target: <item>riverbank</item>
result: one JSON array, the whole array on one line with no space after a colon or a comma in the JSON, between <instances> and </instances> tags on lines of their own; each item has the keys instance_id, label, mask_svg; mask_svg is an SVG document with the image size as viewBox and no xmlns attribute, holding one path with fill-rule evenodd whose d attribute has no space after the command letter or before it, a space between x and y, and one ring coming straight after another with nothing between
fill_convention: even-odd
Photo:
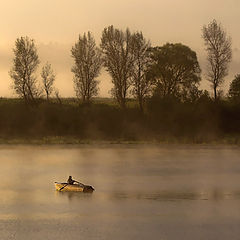
<instances>
[{"instance_id":1,"label":"riverbank","mask_svg":"<svg viewBox=\"0 0 240 240\"><path fill-rule=\"evenodd\" d=\"M123 145L233 145L240 146L240 137L226 137L221 139L217 139L206 141L202 141L198 139L194 140L193 139L167 138L163 139L141 140L134 140L136 141L123 139L108 140L104 140L82 139L74 137L68 137L56 136L54 137L30 138L0 138L0 145L20 145L24 144L33 145L118 145L116 144Z\"/></svg>"},{"instance_id":2,"label":"riverbank","mask_svg":"<svg viewBox=\"0 0 240 240\"><path fill-rule=\"evenodd\" d=\"M128 108L122 109L115 105L110 100L104 99L99 99L95 102L89 105L77 104L76 99L63 99L62 104L54 102L49 103L42 101L38 106L32 107L26 106L24 102L20 99L1 99L0 104L0 144L91 144L95 143L124 144L143 144L147 143L168 144L240 144L240 127L239 123L240 115L240 105L231 103L226 101L217 102L207 101L199 101L192 103L181 102L173 99L152 99L147 103L144 113L139 111L138 107L133 102L129 102Z\"/></svg>"}]
</instances>

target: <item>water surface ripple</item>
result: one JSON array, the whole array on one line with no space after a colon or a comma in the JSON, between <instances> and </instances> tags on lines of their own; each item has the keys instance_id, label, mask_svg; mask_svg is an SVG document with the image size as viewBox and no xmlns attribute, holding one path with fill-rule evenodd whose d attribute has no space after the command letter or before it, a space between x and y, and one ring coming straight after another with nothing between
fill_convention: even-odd
<instances>
[{"instance_id":1,"label":"water surface ripple","mask_svg":"<svg viewBox=\"0 0 240 240\"><path fill-rule=\"evenodd\" d=\"M66 146L59 145L53 146L2 146L0 148L0 227L1 239L37 240L48 239L70 240L77 239L93 239L116 240L129 239L166 240L231 239L239 239L240 233L239 223L240 219L240 148L227 146L172 146L134 145ZM83 183L93 185L96 191L92 194L61 192L56 192L54 188L54 181L65 181L69 174Z\"/></svg>"}]
</instances>

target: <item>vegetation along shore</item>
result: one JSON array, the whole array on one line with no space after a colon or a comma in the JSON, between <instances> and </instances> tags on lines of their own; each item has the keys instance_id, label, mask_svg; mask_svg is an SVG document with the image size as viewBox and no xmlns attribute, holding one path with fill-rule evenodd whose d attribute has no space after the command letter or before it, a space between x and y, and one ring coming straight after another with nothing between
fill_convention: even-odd
<instances>
[{"instance_id":1,"label":"vegetation along shore","mask_svg":"<svg viewBox=\"0 0 240 240\"><path fill-rule=\"evenodd\" d=\"M128 28L124 31L113 26L107 27L103 30L100 45L96 45L93 35L89 32L80 35L70 52L74 62L71 70L74 76L73 80L76 97L70 98L62 98L60 92L54 86L56 75L51 63L47 62L41 69L40 80L36 73L40 62L35 41L27 36L18 38L15 43L13 63L9 73L13 81L13 88L18 98L0 98L0 143L88 143L96 141L119 142L151 142L174 143L223 143L238 144L240 140L240 75L235 76L226 95L221 88L227 73L232 58L231 39L220 23L214 20L202 27L202 38L206 48L207 67L205 79L211 83L212 93L199 88L202 77L201 71L196 52L186 45L179 43L167 43L162 46L151 46L150 41L146 40L142 32L131 32ZM112 78L112 98L98 98L99 82L97 78L104 68Z\"/></svg>"}]
</instances>

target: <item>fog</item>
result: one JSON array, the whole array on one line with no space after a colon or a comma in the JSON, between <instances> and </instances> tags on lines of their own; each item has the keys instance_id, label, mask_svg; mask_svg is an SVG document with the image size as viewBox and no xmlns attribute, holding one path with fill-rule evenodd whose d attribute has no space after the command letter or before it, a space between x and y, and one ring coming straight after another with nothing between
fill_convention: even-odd
<instances>
[{"instance_id":1,"label":"fog","mask_svg":"<svg viewBox=\"0 0 240 240\"><path fill-rule=\"evenodd\" d=\"M238 239L239 233L239 214L240 186L239 175L240 171L239 158L239 148L226 146L207 146L175 145L170 146L148 145L78 145L66 146L62 145L48 146L7 146L1 145L0 150L1 173L2 179L0 185L0 223L1 235L3 239L17 239L21 240L50 238L65 239L75 239L81 236L85 239L157 239L155 238L170 240L184 239L188 240L197 239ZM69 175L80 182L93 185L95 190L92 194L60 192L56 192L54 188L54 181L65 182Z\"/></svg>"},{"instance_id":2,"label":"fog","mask_svg":"<svg viewBox=\"0 0 240 240\"><path fill-rule=\"evenodd\" d=\"M209 89L209 85L205 78L204 72L205 66L205 55L201 31L203 25L208 23L214 18L221 22L224 28L232 38L233 44L233 60L230 67L229 75L226 79L226 84L222 87L227 91L229 83L233 78L235 74L239 73L240 53L240 40L239 25L238 21L240 4L238 0L213 0L210 2L206 0L198 0L194 1L188 0L181 1L175 0L166 1L162 0L122 1L114 1L106 0L98 1L94 0L89 2L76 0L67 1L63 0L38 0L34 1L28 0L24 0L20 2L13 0L1 2L1 6L0 13L2 21L0 21L1 36L0 39L0 71L1 81L0 96L7 97L13 96L13 92L10 87L11 81L8 74L13 56L12 51L16 38L22 36L28 36L36 40L42 65L47 61L51 62L57 74L56 85L59 89L60 94L64 97L75 96L72 82L70 49L76 41L79 35L90 30L94 35L98 44L100 42L101 34L104 27L112 25L118 28L124 29L128 27L133 31L142 31L145 37L151 41L153 46L161 46L167 42L176 43L181 42L196 51L203 71L201 88ZM109 96L109 91L112 86L110 77L104 72L99 78L100 82L100 96Z\"/></svg>"},{"instance_id":3,"label":"fog","mask_svg":"<svg viewBox=\"0 0 240 240\"><path fill-rule=\"evenodd\" d=\"M73 61L71 57L71 48L73 44L63 44L55 42L48 43L37 43L38 51L41 63L40 63L37 74L41 82L40 73L41 68L47 61L51 63L56 74L56 86L59 90L61 97L70 97L75 96L73 85L73 75L71 72L71 68L73 64ZM13 58L13 54L12 50L14 46L14 41L11 46L7 45L6 46L0 45L0 72L1 80L0 97L12 97L16 96L14 92L11 87L12 85L12 80L9 75L9 71L11 67ZM240 59L240 50L237 48L233 48L233 59L230 65L229 75L225 79L225 83L222 87L225 92L229 89L229 83L233 80L234 76L239 73ZM111 77L109 75L103 68L98 79L100 81L99 88L99 96L104 97L110 97L110 91L112 87ZM206 56L203 49L192 49L197 52L200 65L203 71L202 74L202 80L199 88L210 90L210 83L206 79L205 75L206 61ZM164 43L159 43L160 46Z\"/></svg>"}]
</instances>

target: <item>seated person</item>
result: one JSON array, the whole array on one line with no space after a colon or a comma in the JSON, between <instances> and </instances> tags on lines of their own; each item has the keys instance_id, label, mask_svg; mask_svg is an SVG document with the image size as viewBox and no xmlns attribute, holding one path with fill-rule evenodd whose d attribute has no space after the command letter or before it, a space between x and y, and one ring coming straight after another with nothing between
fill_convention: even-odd
<instances>
[{"instance_id":1,"label":"seated person","mask_svg":"<svg viewBox=\"0 0 240 240\"><path fill-rule=\"evenodd\" d=\"M68 184L72 185L76 182L77 184L78 182L72 179L72 175L71 177L70 175L67 181Z\"/></svg>"}]
</instances>

